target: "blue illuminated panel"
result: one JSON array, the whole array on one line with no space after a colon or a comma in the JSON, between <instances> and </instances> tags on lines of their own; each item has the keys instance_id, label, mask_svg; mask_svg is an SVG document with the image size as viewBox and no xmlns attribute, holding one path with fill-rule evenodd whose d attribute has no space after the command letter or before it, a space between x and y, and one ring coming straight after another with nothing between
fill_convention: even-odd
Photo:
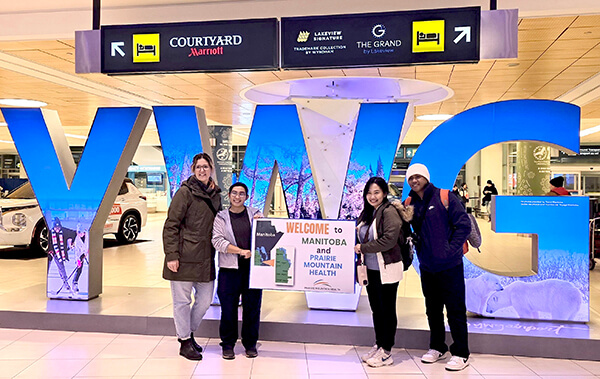
<instances>
[{"instance_id":1,"label":"blue illuminated panel","mask_svg":"<svg viewBox=\"0 0 600 379\"><path fill-rule=\"evenodd\" d=\"M247 204L262 210L267 214L266 203L274 169L276 163L280 175L289 216L291 218L315 219L321 217L320 207L308 155L295 105L257 105L240 176L240 180L248 186L250 197Z\"/></svg>"},{"instance_id":2,"label":"blue illuminated panel","mask_svg":"<svg viewBox=\"0 0 600 379\"><path fill-rule=\"evenodd\" d=\"M62 130L55 122L47 124L41 109L3 108L2 112L9 126L8 127L49 229L49 256L47 290L47 297L61 299L88 299L101 293L102 283L102 237L104 225L150 115L150 111L136 107L126 108L100 108L97 112L78 166L75 172L75 165Z\"/></svg>"},{"instance_id":3,"label":"blue illuminated panel","mask_svg":"<svg viewBox=\"0 0 600 379\"><path fill-rule=\"evenodd\" d=\"M370 177L375 176L383 177L388 182L408 104L406 103L387 103L385 104L361 104L347 172L343 191L339 215L339 219L357 219L363 207L363 187Z\"/></svg>"},{"instance_id":4,"label":"blue illuminated panel","mask_svg":"<svg viewBox=\"0 0 600 379\"><path fill-rule=\"evenodd\" d=\"M537 265L537 274L526 277L496 275L483 270L464 258L468 310L480 314L497 317L558 320L589 321L588 224L589 199L585 197L548 197L494 196L495 218L493 224L497 233L533 233L534 252L537 245L538 261L533 263L534 272ZM432 183L441 188L451 188L460 169L470 157L485 147L498 143L527 140L553 144L575 152L579 152L580 109L576 105L561 102L544 100L513 100L480 106L461 113L438 126L423 142L411 162L428 166ZM451 154L440 155L448 146L461 146ZM465 136L477 136L470 139L465 144ZM405 198L409 191L404 191Z\"/></svg>"},{"instance_id":5,"label":"blue illuminated panel","mask_svg":"<svg viewBox=\"0 0 600 379\"><path fill-rule=\"evenodd\" d=\"M204 151L201 134L202 128L206 126L206 120L202 109L192 106L154 106L153 109L169 181L170 195L173 196L183 181L187 180L192 175L191 166L195 155Z\"/></svg>"}]
</instances>

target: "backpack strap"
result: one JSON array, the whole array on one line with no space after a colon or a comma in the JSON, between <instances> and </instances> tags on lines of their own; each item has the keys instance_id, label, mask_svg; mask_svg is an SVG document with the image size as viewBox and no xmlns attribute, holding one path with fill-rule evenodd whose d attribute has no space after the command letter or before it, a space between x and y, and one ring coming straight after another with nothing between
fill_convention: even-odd
<instances>
[{"instance_id":1,"label":"backpack strap","mask_svg":"<svg viewBox=\"0 0 600 379\"><path fill-rule=\"evenodd\" d=\"M448 198L449 194L449 190L447 189L440 189L440 198L442 203L446 209L447 211L449 207L449 200Z\"/></svg>"}]
</instances>

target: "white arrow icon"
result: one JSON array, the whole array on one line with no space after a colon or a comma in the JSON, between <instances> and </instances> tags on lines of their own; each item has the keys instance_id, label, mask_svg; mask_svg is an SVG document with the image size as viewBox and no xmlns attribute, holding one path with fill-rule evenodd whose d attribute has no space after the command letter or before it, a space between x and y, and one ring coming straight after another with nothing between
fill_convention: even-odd
<instances>
[{"instance_id":1,"label":"white arrow icon","mask_svg":"<svg viewBox=\"0 0 600 379\"><path fill-rule=\"evenodd\" d=\"M466 41L468 43L472 42L471 41L471 27L469 26L458 26L454 28L455 32L459 32L460 33L453 41L456 45L464 36Z\"/></svg>"},{"instance_id":2,"label":"white arrow icon","mask_svg":"<svg viewBox=\"0 0 600 379\"><path fill-rule=\"evenodd\" d=\"M116 56L117 51L121 57L125 57L125 53L121 48L122 45L123 47L125 43L120 41L116 42L111 42L111 56Z\"/></svg>"}]
</instances>

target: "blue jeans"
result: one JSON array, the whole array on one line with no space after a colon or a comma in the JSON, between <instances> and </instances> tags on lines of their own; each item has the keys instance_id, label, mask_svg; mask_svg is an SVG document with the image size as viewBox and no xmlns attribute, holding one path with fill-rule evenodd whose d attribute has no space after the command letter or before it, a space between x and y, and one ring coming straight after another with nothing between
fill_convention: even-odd
<instances>
[{"instance_id":1,"label":"blue jeans","mask_svg":"<svg viewBox=\"0 0 600 379\"><path fill-rule=\"evenodd\" d=\"M190 338L190 334L198 329L203 317L210 306L213 297L214 281L206 282L198 282L170 281L173 303L173 311L177 337L183 340ZM194 302L192 306L191 295L194 291Z\"/></svg>"}]
</instances>

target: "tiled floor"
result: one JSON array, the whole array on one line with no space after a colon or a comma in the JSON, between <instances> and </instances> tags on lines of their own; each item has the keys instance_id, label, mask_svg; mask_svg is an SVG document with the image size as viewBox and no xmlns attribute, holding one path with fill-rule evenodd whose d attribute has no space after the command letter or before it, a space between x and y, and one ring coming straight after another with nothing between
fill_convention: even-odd
<instances>
[{"instance_id":1,"label":"tiled floor","mask_svg":"<svg viewBox=\"0 0 600 379\"><path fill-rule=\"evenodd\" d=\"M178 343L174 337L30 330L0 329L0 378L6 378L137 378L144 377L169 378L338 378L350 379L367 378L491 378L495 379L514 378L591 378L600 377L600 362L473 354L471 366L461 372L446 372L443 363L424 364L418 359L425 351L398 349L393 352L394 365L375 369L361 363L360 357L370 348L338 345L303 344L265 341L259 344L259 358L247 359L242 353L242 347L238 344L236 360L226 361L221 358L217 339L197 339L205 350L204 359L199 362L189 361L177 355Z\"/></svg>"}]
</instances>

